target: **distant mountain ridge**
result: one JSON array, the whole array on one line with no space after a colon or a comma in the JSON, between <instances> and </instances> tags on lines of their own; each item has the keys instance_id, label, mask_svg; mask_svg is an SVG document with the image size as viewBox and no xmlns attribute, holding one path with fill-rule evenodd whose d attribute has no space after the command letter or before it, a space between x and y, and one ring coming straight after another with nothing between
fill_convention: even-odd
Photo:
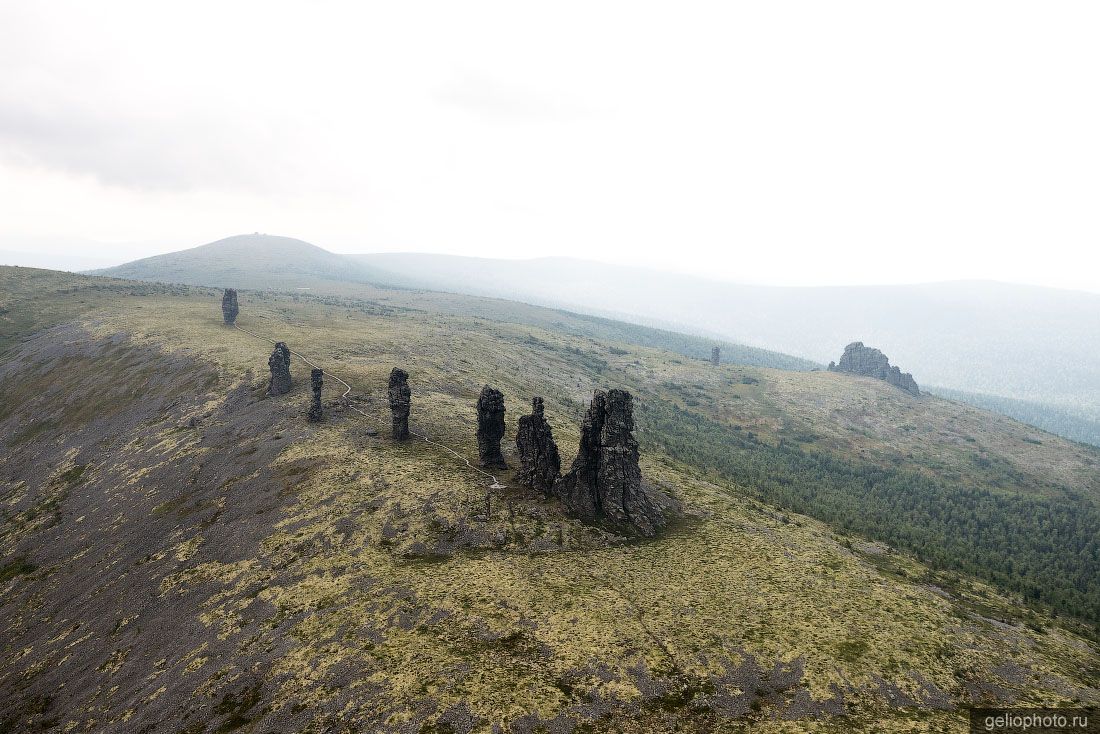
<instances>
[{"instance_id":1,"label":"distant mountain ridge","mask_svg":"<svg viewBox=\"0 0 1100 734\"><path fill-rule=\"evenodd\" d=\"M256 233L251 235L237 235L194 248L145 258L113 267L89 271L94 274L124 278L221 287L239 287L256 288L295 285L305 276L338 281L369 282L370 274L367 266L298 239Z\"/></svg>"}]
</instances>

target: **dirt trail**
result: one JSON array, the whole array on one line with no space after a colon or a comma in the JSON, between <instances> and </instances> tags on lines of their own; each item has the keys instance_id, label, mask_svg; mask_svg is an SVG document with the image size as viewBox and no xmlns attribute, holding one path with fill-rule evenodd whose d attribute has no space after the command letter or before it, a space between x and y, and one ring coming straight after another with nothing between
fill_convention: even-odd
<instances>
[{"instance_id":1,"label":"dirt trail","mask_svg":"<svg viewBox=\"0 0 1100 734\"><path fill-rule=\"evenodd\" d=\"M474 465L466 458L453 448L431 438L425 433L409 429L412 435L428 443L449 453L462 462L470 469L488 478L492 483L488 489L498 490L507 488L495 476ZM346 381L333 373L326 371L325 375L332 378L344 386L345 390L341 397L347 407L376 424L381 425L381 422L351 403L348 397L352 390L352 386ZM261 335L234 324L234 328L256 339L270 343L275 344L276 340ZM312 368L323 369L304 355L290 348L290 353L296 356Z\"/></svg>"}]
</instances>

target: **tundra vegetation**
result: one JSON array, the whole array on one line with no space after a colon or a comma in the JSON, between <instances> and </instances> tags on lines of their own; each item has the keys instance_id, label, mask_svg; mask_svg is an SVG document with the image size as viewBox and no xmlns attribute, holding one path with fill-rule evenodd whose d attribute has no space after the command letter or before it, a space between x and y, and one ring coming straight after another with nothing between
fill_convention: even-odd
<instances>
[{"instance_id":1,"label":"tundra vegetation","mask_svg":"<svg viewBox=\"0 0 1100 734\"><path fill-rule=\"evenodd\" d=\"M655 331L486 299L386 289L300 293L240 290L238 324L285 343L353 386L349 400L368 417L339 405L339 383L324 379L325 422L309 424L310 366L292 359L290 393L268 397L270 346L223 324L220 289L164 286L4 267L0 272L0 510L0 730L95 731L447 731L735 731L749 721L764 731L947 731L963 729L967 704L1100 705L1096 532L1099 451L930 394L918 399L877 379L740 364L728 346L716 368L703 341L694 357L660 342ZM632 393L643 478L680 503L684 516L653 539L626 538L572 517L553 494L521 486L514 442L520 410L505 413L503 490L488 491L484 477L430 444L391 438L394 364L408 372L412 426L477 462L477 398L488 383L518 407L540 395L564 466L571 463L595 389L622 388Z\"/></svg>"}]
</instances>

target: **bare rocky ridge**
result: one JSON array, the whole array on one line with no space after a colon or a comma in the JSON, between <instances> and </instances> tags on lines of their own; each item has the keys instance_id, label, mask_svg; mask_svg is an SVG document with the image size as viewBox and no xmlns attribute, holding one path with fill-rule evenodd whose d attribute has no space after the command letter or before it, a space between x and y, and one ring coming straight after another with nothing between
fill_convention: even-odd
<instances>
[{"instance_id":1,"label":"bare rocky ridge","mask_svg":"<svg viewBox=\"0 0 1100 734\"><path fill-rule=\"evenodd\" d=\"M19 505L5 492L4 505L12 517L5 529L19 530L17 551L50 574L1 582L0 634L0 731L62 731L68 721L79 721L81 730L109 732L183 731L191 724L182 720L195 702L196 681L167 670L202 643L211 658L229 661L240 652L236 642L211 634L201 643L202 626L192 624L205 596L164 590L167 579L184 565L215 561L224 565L255 557L260 542L271 533L270 518L294 502L273 489L283 481L273 466L278 453L302 437L277 401L255 400L248 381L218 382L216 369L195 359L138 346L119 336L100 338L68 324L25 345L38 360L62 360L71 368L49 377L58 392L35 399L82 415L42 434L51 440L10 445L11 426L34 415L30 404L11 414L0 433L0 462L7 478L19 476ZM213 709L239 681L221 680L204 704L204 717L220 725L233 714ZM184 564L170 548L198 531L204 538L196 557ZM59 506L51 521L28 526L18 521L47 499ZM53 657L49 640L78 630L80 643ZM11 373L30 374L23 361L0 364L0 385L11 387ZM139 446L137 438L173 435L153 446ZM149 467L136 492L133 466ZM127 692L110 702L98 697L111 688ZM16 661L12 650L35 650L35 654ZM104 363L111 363L111 381L100 380ZM156 712L136 705L141 698L155 703ZM31 606L45 610L39 615L26 614ZM253 662L271 668L273 658ZM153 685L148 675L166 674Z\"/></svg>"},{"instance_id":2,"label":"bare rocky ridge","mask_svg":"<svg viewBox=\"0 0 1100 734\"><path fill-rule=\"evenodd\" d=\"M505 406L503 393L487 385L482 388L477 404L477 439L480 465L484 467L506 469L507 465L502 454L500 443L505 433Z\"/></svg>"},{"instance_id":3,"label":"bare rocky ridge","mask_svg":"<svg viewBox=\"0 0 1100 734\"><path fill-rule=\"evenodd\" d=\"M290 352L285 342L277 342L273 352L269 359L270 380L267 394L272 397L288 393L292 386L290 370Z\"/></svg>"},{"instance_id":4,"label":"bare rocky ridge","mask_svg":"<svg viewBox=\"0 0 1100 734\"><path fill-rule=\"evenodd\" d=\"M323 370L315 368L311 372L311 381L312 397L308 417L309 422L317 423L323 421L323 410L321 398L323 383Z\"/></svg>"},{"instance_id":5,"label":"bare rocky ridge","mask_svg":"<svg viewBox=\"0 0 1100 734\"><path fill-rule=\"evenodd\" d=\"M604 525L617 531L652 537L667 524L678 508L675 501L643 483L639 463L639 448L633 433L634 427L632 397L626 390L613 389L607 392L596 391L583 422L579 450L569 472L555 483L553 491L577 517L586 522Z\"/></svg>"},{"instance_id":6,"label":"bare rocky ridge","mask_svg":"<svg viewBox=\"0 0 1100 734\"><path fill-rule=\"evenodd\" d=\"M549 493L560 475L561 466L559 452L553 437L552 430L544 415L544 401L542 397L534 397L532 403L532 414L519 417L516 443L521 465L516 478L523 485Z\"/></svg>"},{"instance_id":7,"label":"bare rocky ridge","mask_svg":"<svg viewBox=\"0 0 1100 734\"><path fill-rule=\"evenodd\" d=\"M919 387L910 373L904 373L896 366L891 366L887 357L879 349L867 347L861 342L854 342L847 345L839 363L830 363L828 367L830 371L851 373L875 378L884 381L916 396L920 395Z\"/></svg>"},{"instance_id":8,"label":"bare rocky ridge","mask_svg":"<svg viewBox=\"0 0 1100 734\"><path fill-rule=\"evenodd\" d=\"M397 440L406 440L410 435L408 424L411 404L411 391L408 385L408 372L396 367L392 369L389 379L388 397L392 415L392 437Z\"/></svg>"},{"instance_id":9,"label":"bare rocky ridge","mask_svg":"<svg viewBox=\"0 0 1100 734\"><path fill-rule=\"evenodd\" d=\"M239 307L236 289L227 288L224 291L222 299L222 311L225 324L231 326L235 324L235 320L239 312Z\"/></svg>"}]
</instances>

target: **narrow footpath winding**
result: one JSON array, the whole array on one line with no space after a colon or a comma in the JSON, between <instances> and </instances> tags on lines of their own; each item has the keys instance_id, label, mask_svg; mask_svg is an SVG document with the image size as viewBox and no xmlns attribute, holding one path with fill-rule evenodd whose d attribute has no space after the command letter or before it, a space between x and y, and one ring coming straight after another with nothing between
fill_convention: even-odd
<instances>
[{"instance_id":1,"label":"narrow footpath winding","mask_svg":"<svg viewBox=\"0 0 1100 734\"><path fill-rule=\"evenodd\" d=\"M448 452L470 469L486 477L492 482L489 489L496 490L507 488L495 476L472 463L452 447L430 438L427 434L410 429L410 434L433 446ZM325 376L330 377L346 388L340 398L346 406L377 425L383 423L362 410L350 402L349 397L353 387L345 380L333 373L325 371ZM279 341L261 335L234 324L234 328L258 340L273 344ZM323 369L303 354L288 348L291 354L299 358L306 364L315 369Z\"/></svg>"}]
</instances>

